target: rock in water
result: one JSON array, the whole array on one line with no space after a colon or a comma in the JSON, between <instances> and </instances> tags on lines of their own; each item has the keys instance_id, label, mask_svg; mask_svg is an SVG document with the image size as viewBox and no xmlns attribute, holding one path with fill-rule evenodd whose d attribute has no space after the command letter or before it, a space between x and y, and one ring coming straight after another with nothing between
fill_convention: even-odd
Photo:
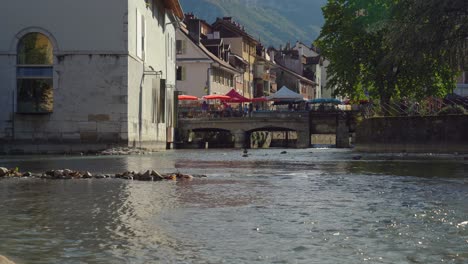
<instances>
[{"instance_id":1,"label":"rock in water","mask_svg":"<svg viewBox=\"0 0 468 264\"><path fill-rule=\"evenodd\" d=\"M8 175L9 170L7 168L1 167L0 168L0 177L3 177Z\"/></svg>"},{"instance_id":2,"label":"rock in water","mask_svg":"<svg viewBox=\"0 0 468 264\"><path fill-rule=\"evenodd\" d=\"M64 171L62 170L56 170L53 172L53 176L56 178L59 178L64 175Z\"/></svg>"},{"instance_id":3,"label":"rock in water","mask_svg":"<svg viewBox=\"0 0 468 264\"><path fill-rule=\"evenodd\" d=\"M92 178L92 174L90 172L86 171L87 172L83 173L83 178Z\"/></svg>"},{"instance_id":4,"label":"rock in water","mask_svg":"<svg viewBox=\"0 0 468 264\"><path fill-rule=\"evenodd\" d=\"M1 255L0 256L0 264L15 264L14 262L5 257Z\"/></svg>"},{"instance_id":5,"label":"rock in water","mask_svg":"<svg viewBox=\"0 0 468 264\"><path fill-rule=\"evenodd\" d=\"M151 181L153 180L153 176L152 176L150 171L149 170L147 171L139 177L139 180L144 181Z\"/></svg>"}]
</instances>

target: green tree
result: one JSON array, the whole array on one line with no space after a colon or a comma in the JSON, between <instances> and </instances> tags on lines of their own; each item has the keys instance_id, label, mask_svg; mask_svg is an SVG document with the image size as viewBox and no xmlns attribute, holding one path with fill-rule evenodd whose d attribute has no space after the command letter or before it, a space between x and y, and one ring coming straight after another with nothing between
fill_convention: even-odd
<instances>
[{"instance_id":1,"label":"green tree","mask_svg":"<svg viewBox=\"0 0 468 264\"><path fill-rule=\"evenodd\" d=\"M349 96L354 99L362 98L366 92L383 103L389 103L392 98L406 97L421 98L431 95L441 96L454 87L454 77L457 72L447 65L426 53L422 59L417 61L403 53L394 52L395 47L389 37L392 22L396 16L398 0L391 1L385 0L329 0L323 10L325 21L321 34L316 42L322 53L331 63L327 70L330 77L328 85L336 88L336 93Z\"/></svg>"},{"instance_id":2,"label":"green tree","mask_svg":"<svg viewBox=\"0 0 468 264\"><path fill-rule=\"evenodd\" d=\"M468 1L464 0L398 0L395 5L394 19L389 24L390 30L388 36L388 40L395 48L393 52L397 56L410 56L416 61L423 61L425 57L430 56L438 61L446 64L453 68L468 68L467 64L468 40Z\"/></svg>"}]
</instances>

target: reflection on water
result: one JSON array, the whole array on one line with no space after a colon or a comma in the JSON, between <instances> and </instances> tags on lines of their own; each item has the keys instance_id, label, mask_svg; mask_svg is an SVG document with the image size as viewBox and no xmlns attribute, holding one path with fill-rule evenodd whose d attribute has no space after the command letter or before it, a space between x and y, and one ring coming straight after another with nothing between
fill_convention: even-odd
<instances>
[{"instance_id":1,"label":"reflection on water","mask_svg":"<svg viewBox=\"0 0 468 264\"><path fill-rule=\"evenodd\" d=\"M430 263L440 262L468 263L468 210L468 189L467 162L458 156L450 157L387 155L365 155L359 160L353 160L354 152L338 150L289 150L286 154L273 150L251 150L249 158L242 158L240 151L230 150L188 151L172 151L146 156L112 157L3 157L0 165L38 172L53 168L67 168L106 173L134 170L158 169L163 172L178 170L196 174L208 174L208 178L185 182L135 182L119 180L89 180L49 181L29 179L0 179L0 255L5 255L21 263L290 263Z\"/></svg>"}]
</instances>

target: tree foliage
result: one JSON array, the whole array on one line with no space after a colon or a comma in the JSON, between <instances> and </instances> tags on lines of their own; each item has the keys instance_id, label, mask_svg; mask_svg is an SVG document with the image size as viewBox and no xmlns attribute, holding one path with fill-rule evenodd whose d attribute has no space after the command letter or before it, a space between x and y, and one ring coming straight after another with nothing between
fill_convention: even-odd
<instances>
[{"instance_id":1,"label":"tree foliage","mask_svg":"<svg viewBox=\"0 0 468 264\"><path fill-rule=\"evenodd\" d=\"M394 52L399 56L410 56L415 60L422 60L428 55L436 59L440 62L448 64L453 68L468 68L467 63L468 39L468 1L464 0L400 0L395 4L394 13L395 18L389 23L390 33L387 40L395 47Z\"/></svg>"},{"instance_id":2,"label":"tree foliage","mask_svg":"<svg viewBox=\"0 0 468 264\"><path fill-rule=\"evenodd\" d=\"M395 21L403 15L399 10L403 1L411 1L409 0L329 0L323 10L325 21L321 34L316 42L322 53L331 63L327 70L330 77L328 85L335 88L336 93L356 99L362 98L365 93L387 104L392 98L406 97L421 98L431 95L442 96L454 87L454 77L459 69L454 69L451 64L440 59L440 53L431 53L423 50L416 61L407 49L416 47L408 45L397 45L399 36L393 33L396 25Z\"/></svg>"}]
</instances>

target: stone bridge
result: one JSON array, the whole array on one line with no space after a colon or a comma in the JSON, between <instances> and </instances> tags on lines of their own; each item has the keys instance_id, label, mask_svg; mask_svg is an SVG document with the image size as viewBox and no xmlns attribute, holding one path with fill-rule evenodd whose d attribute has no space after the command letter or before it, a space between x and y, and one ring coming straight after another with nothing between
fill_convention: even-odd
<instances>
[{"instance_id":1,"label":"stone bridge","mask_svg":"<svg viewBox=\"0 0 468 264\"><path fill-rule=\"evenodd\" d=\"M316 114L317 113L303 111L305 112L253 112L253 117L227 118L190 118L178 119L178 131L229 131L234 137L234 144L235 148L242 148L246 146L252 132L259 131L295 131L297 135L296 148L308 148L311 144L311 134L337 134L337 147L349 147L349 128L347 119L338 113Z\"/></svg>"}]
</instances>

